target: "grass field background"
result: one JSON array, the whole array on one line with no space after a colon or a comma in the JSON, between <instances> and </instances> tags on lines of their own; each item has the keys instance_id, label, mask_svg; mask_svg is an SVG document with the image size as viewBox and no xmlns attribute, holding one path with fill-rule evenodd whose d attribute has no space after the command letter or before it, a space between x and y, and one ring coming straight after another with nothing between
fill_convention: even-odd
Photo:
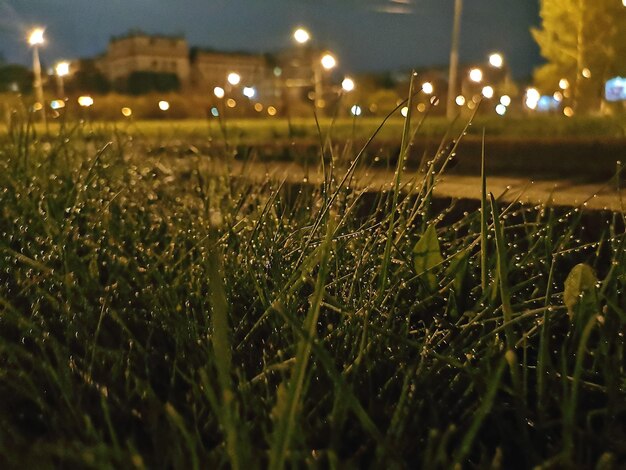
<instances>
[{"instance_id":1,"label":"grass field background","mask_svg":"<svg viewBox=\"0 0 626 470\"><path fill-rule=\"evenodd\" d=\"M431 161L421 182L408 192L400 184L413 129L410 119L404 131L395 122L386 131L398 141L401 155L390 191L366 197L350 184L354 169L366 163L356 146L346 167L336 167L330 155L323 155L324 181L317 185L281 185L270 180L254 183L214 172L206 157L187 155L191 170L182 174L170 171L160 155L147 155L131 134L89 123L62 128L49 137L15 125L0 148L0 463L3 467L184 468L236 468L302 466L328 468L421 466L425 468L619 468L626 465L625 283L624 214L586 211L585 205L569 209L502 202L484 192L479 210L467 211L455 202L444 206L431 196L436 174L444 172L455 146ZM193 134L196 123L140 123L138 130L156 140ZM239 123L256 136L269 131L269 124Z\"/></svg>"}]
</instances>

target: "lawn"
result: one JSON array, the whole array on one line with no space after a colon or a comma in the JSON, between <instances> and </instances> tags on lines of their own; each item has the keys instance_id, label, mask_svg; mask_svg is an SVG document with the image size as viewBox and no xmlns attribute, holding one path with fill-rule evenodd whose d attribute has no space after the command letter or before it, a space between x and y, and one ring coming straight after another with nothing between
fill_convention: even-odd
<instances>
[{"instance_id":1,"label":"lawn","mask_svg":"<svg viewBox=\"0 0 626 470\"><path fill-rule=\"evenodd\" d=\"M205 132L202 122L131 124L128 134L93 124L64 127L46 139L17 125L0 148L0 466L28 468L84 467L91 468L419 467L426 468L623 468L626 464L626 381L624 349L626 319L624 214L504 203L485 193L478 210L432 199L433 172L443 172L455 146L438 155L415 186L400 188L401 158L390 191L375 195L359 193L350 183L353 169L362 163L358 147L353 149L350 168L337 168L328 154L321 161L327 178L318 186L256 183L214 172L210 160L192 153L179 160L146 154L132 137L137 131L159 140ZM232 123L256 138L285 137L286 123L275 128L261 121ZM407 155L412 127L403 130L397 120L383 130Z\"/></svg>"}]
</instances>

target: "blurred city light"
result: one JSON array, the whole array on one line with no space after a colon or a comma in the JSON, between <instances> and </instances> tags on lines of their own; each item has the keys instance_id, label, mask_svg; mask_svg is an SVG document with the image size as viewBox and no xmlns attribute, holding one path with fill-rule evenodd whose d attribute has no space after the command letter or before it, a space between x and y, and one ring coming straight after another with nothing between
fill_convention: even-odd
<instances>
[{"instance_id":1,"label":"blurred city light","mask_svg":"<svg viewBox=\"0 0 626 470\"><path fill-rule=\"evenodd\" d=\"M553 94L554 101L561 102L563 99L563 94L560 92L558 91Z\"/></svg>"},{"instance_id":2,"label":"blurred city light","mask_svg":"<svg viewBox=\"0 0 626 470\"><path fill-rule=\"evenodd\" d=\"M69 62L64 61L57 63L57 64L55 68L56 75L60 77L68 76L69 72Z\"/></svg>"},{"instance_id":3,"label":"blurred city light","mask_svg":"<svg viewBox=\"0 0 626 470\"><path fill-rule=\"evenodd\" d=\"M310 35L308 31L303 28L299 28L294 31L293 36L294 40L298 43L300 44L304 44L310 40Z\"/></svg>"},{"instance_id":4,"label":"blurred city light","mask_svg":"<svg viewBox=\"0 0 626 470\"><path fill-rule=\"evenodd\" d=\"M426 82L422 84L422 90L425 94L429 95L433 93L434 91L434 87L432 83L430 82Z\"/></svg>"},{"instance_id":5,"label":"blurred city light","mask_svg":"<svg viewBox=\"0 0 626 470\"><path fill-rule=\"evenodd\" d=\"M526 92L526 96L529 100L530 99L538 101L539 100L541 95L540 95L539 91L535 88L528 88Z\"/></svg>"},{"instance_id":6,"label":"blurred city light","mask_svg":"<svg viewBox=\"0 0 626 470\"><path fill-rule=\"evenodd\" d=\"M235 99L229 98L226 103L229 108L235 108L237 105L237 103Z\"/></svg>"},{"instance_id":7,"label":"blurred city light","mask_svg":"<svg viewBox=\"0 0 626 470\"><path fill-rule=\"evenodd\" d=\"M217 117L219 117L219 111L216 107L212 107L210 111L212 116Z\"/></svg>"},{"instance_id":8,"label":"blurred city light","mask_svg":"<svg viewBox=\"0 0 626 470\"><path fill-rule=\"evenodd\" d=\"M263 105L260 103L255 103L254 107L255 111L260 112L263 110Z\"/></svg>"},{"instance_id":9,"label":"blurred city light","mask_svg":"<svg viewBox=\"0 0 626 470\"><path fill-rule=\"evenodd\" d=\"M401 109L401 115L406 118L408 115L409 108L406 106Z\"/></svg>"},{"instance_id":10,"label":"blurred city light","mask_svg":"<svg viewBox=\"0 0 626 470\"><path fill-rule=\"evenodd\" d=\"M241 76L237 73L235 72L231 72L230 74L229 72L227 79L228 83L234 86L238 85L239 84L241 80Z\"/></svg>"},{"instance_id":11,"label":"blurred city light","mask_svg":"<svg viewBox=\"0 0 626 470\"><path fill-rule=\"evenodd\" d=\"M158 106L161 111L166 111L170 109L170 104L168 101L162 100L158 102Z\"/></svg>"},{"instance_id":12,"label":"blurred city light","mask_svg":"<svg viewBox=\"0 0 626 470\"><path fill-rule=\"evenodd\" d=\"M512 100L510 96L506 95L503 95L500 99L500 104L501 104L506 107L507 107L511 104Z\"/></svg>"},{"instance_id":13,"label":"blurred city light","mask_svg":"<svg viewBox=\"0 0 626 470\"><path fill-rule=\"evenodd\" d=\"M243 88L243 95L250 99L256 96L256 91L254 87L249 87L247 86Z\"/></svg>"},{"instance_id":14,"label":"blurred city light","mask_svg":"<svg viewBox=\"0 0 626 470\"><path fill-rule=\"evenodd\" d=\"M500 68L502 67L504 63L504 59L501 53L491 53L489 57L489 62L493 67Z\"/></svg>"},{"instance_id":15,"label":"blurred city light","mask_svg":"<svg viewBox=\"0 0 626 470\"><path fill-rule=\"evenodd\" d=\"M481 69L478 68L474 68L470 70L469 75L470 80L476 83L480 83L482 81L483 77L483 73Z\"/></svg>"},{"instance_id":16,"label":"blurred city light","mask_svg":"<svg viewBox=\"0 0 626 470\"><path fill-rule=\"evenodd\" d=\"M213 92L216 97L220 99L224 97L225 96L225 92L224 88L218 86L214 88Z\"/></svg>"},{"instance_id":17,"label":"blurred city light","mask_svg":"<svg viewBox=\"0 0 626 470\"><path fill-rule=\"evenodd\" d=\"M331 54L327 53L322 56L321 60L321 64L324 69L329 70L334 68L337 64L335 57Z\"/></svg>"},{"instance_id":18,"label":"blurred city light","mask_svg":"<svg viewBox=\"0 0 626 470\"><path fill-rule=\"evenodd\" d=\"M354 80L348 77L346 77L342 82L341 87L342 85L342 89L346 92L350 92L354 90L355 88L355 84Z\"/></svg>"},{"instance_id":19,"label":"blurred city light","mask_svg":"<svg viewBox=\"0 0 626 470\"><path fill-rule=\"evenodd\" d=\"M29 45L33 46L42 44L45 42L44 37L44 29L42 28L34 28L29 35L28 40Z\"/></svg>"},{"instance_id":20,"label":"blurred city light","mask_svg":"<svg viewBox=\"0 0 626 470\"><path fill-rule=\"evenodd\" d=\"M362 109L359 105L356 105L352 106L350 111L353 116L360 116L362 113Z\"/></svg>"},{"instance_id":21,"label":"blurred city light","mask_svg":"<svg viewBox=\"0 0 626 470\"><path fill-rule=\"evenodd\" d=\"M564 90L568 89L570 85L569 81L565 78L561 78L559 82L559 88L563 90Z\"/></svg>"},{"instance_id":22,"label":"blurred city light","mask_svg":"<svg viewBox=\"0 0 626 470\"><path fill-rule=\"evenodd\" d=\"M273 106L269 106L267 109L267 111L268 115L273 116L275 116L277 113L277 109Z\"/></svg>"},{"instance_id":23,"label":"blurred city light","mask_svg":"<svg viewBox=\"0 0 626 470\"><path fill-rule=\"evenodd\" d=\"M526 92L525 104L529 109L534 110L538 107L539 101L541 97L539 91L535 88L529 88Z\"/></svg>"},{"instance_id":24,"label":"blurred city light","mask_svg":"<svg viewBox=\"0 0 626 470\"><path fill-rule=\"evenodd\" d=\"M574 109L568 106L563 109L563 114L567 117L572 117L574 114Z\"/></svg>"},{"instance_id":25,"label":"blurred city light","mask_svg":"<svg viewBox=\"0 0 626 470\"><path fill-rule=\"evenodd\" d=\"M494 94L494 90L493 87L489 86L485 86L482 90L482 94L485 98L489 99L493 98Z\"/></svg>"},{"instance_id":26,"label":"blurred city light","mask_svg":"<svg viewBox=\"0 0 626 470\"><path fill-rule=\"evenodd\" d=\"M456 97L455 101L458 106L464 106L466 102L466 100L464 96L460 95Z\"/></svg>"},{"instance_id":27,"label":"blurred city light","mask_svg":"<svg viewBox=\"0 0 626 470\"><path fill-rule=\"evenodd\" d=\"M82 96L78 97L77 101L80 106L85 107L89 107L93 105L94 101L92 97L87 95Z\"/></svg>"},{"instance_id":28,"label":"blurred city light","mask_svg":"<svg viewBox=\"0 0 626 470\"><path fill-rule=\"evenodd\" d=\"M130 117L132 114L132 109L128 107L123 107L121 110L122 115L125 117Z\"/></svg>"},{"instance_id":29,"label":"blurred city light","mask_svg":"<svg viewBox=\"0 0 626 470\"><path fill-rule=\"evenodd\" d=\"M506 106L502 104L498 104L495 109L496 113L501 116L503 116L505 115L507 111L507 107Z\"/></svg>"},{"instance_id":30,"label":"blurred city light","mask_svg":"<svg viewBox=\"0 0 626 470\"><path fill-rule=\"evenodd\" d=\"M592 74L591 75L591 70L588 68L583 68L582 72L581 72L583 77L586 78L590 78Z\"/></svg>"},{"instance_id":31,"label":"blurred city light","mask_svg":"<svg viewBox=\"0 0 626 470\"><path fill-rule=\"evenodd\" d=\"M52 102L51 100L50 107L54 110L56 110L61 109L65 107L65 102L62 100L53 100Z\"/></svg>"}]
</instances>

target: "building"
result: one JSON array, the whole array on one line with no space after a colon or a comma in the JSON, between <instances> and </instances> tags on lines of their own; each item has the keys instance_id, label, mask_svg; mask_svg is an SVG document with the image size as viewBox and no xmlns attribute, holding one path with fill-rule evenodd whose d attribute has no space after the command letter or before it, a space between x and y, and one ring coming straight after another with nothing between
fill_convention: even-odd
<instances>
[{"instance_id":1,"label":"building","mask_svg":"<svg viewBox=\"0 0 626 470\"><path fill-rule=\"evenodd\" d=\"M154 35L149 35L139 32L132 32L125 36L112 38L105 53L98 62L100 69L106 77L114 86L126 80L135 72L148 72L175 75L182 87L186 87L190 80L190 71L189 48L187 41L181 37Z\"/></svg>"},{"instance_id":2,"label":"building","mask_svg":"<svg viewBox=\"0 0 626 470\"><path fill-rule=\"evenodd\" d=\"M278 90L272 66L266 56L255 54L219 52L199 49L192 49L190 57L190 66L191 86L195 91L210 92L216 87L221 87L231 92L234 88L254 87L255 99L264 102L271 102L276 96ZM235 85L228 83L227 79L230 73L236 73L240 78L240 82Z\"/></svg>"}]
</instances>

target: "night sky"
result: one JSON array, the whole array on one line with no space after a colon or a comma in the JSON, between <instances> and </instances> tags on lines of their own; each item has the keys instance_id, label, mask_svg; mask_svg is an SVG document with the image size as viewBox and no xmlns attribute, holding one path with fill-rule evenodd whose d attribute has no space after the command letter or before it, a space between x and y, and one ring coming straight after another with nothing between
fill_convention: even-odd
<instances>
[{"instance_id":1,"label":"night sky","mask_svg":"<svg viewBox=\"0 0 626 470\"><path fill-rule=\"evenodd\" d=\"M134 28L150 33L183 34L190 44L224 50L275 51L289 45L294 25L305 25L310 31L316 43L332 50L337 54L342 69L347 72L401 70L417 67L446 64L448 60L454 0L110 0L0 0L0 51L8 62L29 63L31 54L24 42L28 29L34 25L46 26L47 44L41 52L42 60L48 65L58 60L92 56L104 51L111 35L120 35ZM516 78L527 78L541 59L528 28L538 23L538 0L465 0L462 28L461 62L477 62L485 60L488 53L496 50L504 53Z\"/></svg>"}]
</instances>

